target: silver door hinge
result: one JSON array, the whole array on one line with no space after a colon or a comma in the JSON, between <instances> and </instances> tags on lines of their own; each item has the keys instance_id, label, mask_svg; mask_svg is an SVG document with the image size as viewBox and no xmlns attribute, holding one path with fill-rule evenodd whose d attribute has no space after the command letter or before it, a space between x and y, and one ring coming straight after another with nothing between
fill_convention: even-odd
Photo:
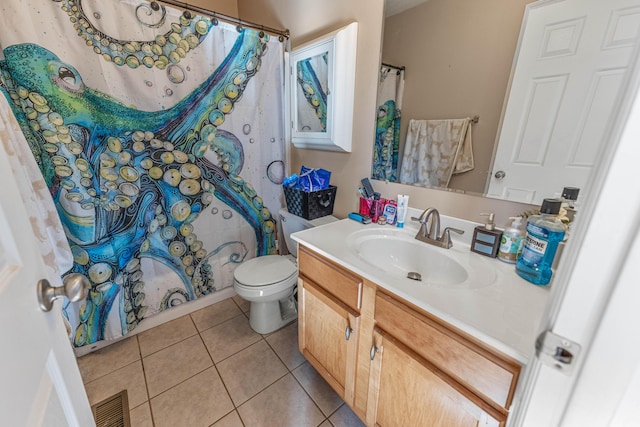
<instances>
[{"instance_id":1,"label":"silver door hinge","mask_svg":"<svg viewBox=\"0 0 640 427\"><path fill-rule=\"evenodd\" d=\"M552 367L565 374L570 375L574 368L576 360L580 353L581 349L580 345L566 338L560 336L550 331L545 331L538 336L535 343L536 355L541 362L546 365Z\"/></svg>"}]
</instances>

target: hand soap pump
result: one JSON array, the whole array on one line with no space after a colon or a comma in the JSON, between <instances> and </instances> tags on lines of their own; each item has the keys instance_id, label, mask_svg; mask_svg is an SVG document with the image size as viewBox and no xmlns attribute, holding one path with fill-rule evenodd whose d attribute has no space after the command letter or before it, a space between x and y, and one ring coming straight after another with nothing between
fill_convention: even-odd
<instances>
[{"instance_id":1,"label":"hand soap pump","mask_svg":"<svg viewBox=\"0 0 640 427\"><path fill-rule=\"evenodd\" d=\"M500 246L502 231L495 228L494 218L496 214L492 213L484 213L480 215L488 217L487 221L484 226L478 226L475 228L470 250L480 254L491 257L496 257Z\"/></svg>"},{"instance_id":2,"label":"hand soap pump","mask_svg":"<svg viewBox=\"0 0 640 427\"><path fill-rule=\"evenodd\" d=\"M520 255L523 246L525 233L522 229L522 217L518 216L519 217L509 217L512 219L512 223L510 227L504 230L501 240L498 255L498 259L508 263L515 264L519 255Z\"/></svg>"}]
</instances>

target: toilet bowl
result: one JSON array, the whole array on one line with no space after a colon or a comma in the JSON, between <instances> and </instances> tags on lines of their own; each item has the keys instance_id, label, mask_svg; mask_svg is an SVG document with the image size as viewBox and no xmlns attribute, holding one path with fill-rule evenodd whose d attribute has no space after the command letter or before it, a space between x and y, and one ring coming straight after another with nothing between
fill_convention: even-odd
<instances>
[{"instance_id":1,"label":"toilet bowl","mask_svg":"<svg viewBox=\"0 0 640 427\"><path fill-rule=\"evenodd\" d=\"M254 258L240 264L234 271L234 290L241 297L250 302L250 314L249 322L252 329L261 334L266 334L276 330L296 319L297 315L297 303L295 293L297 282L297 261L294 255L297 255L297 243L289 237L292 233L331 222L336 221L336 217L328 216L312 220L307 220L289 213L286 209L281 209L279 213L285 242L290 255L271 255Z\"/></svg>"}]
</instances>

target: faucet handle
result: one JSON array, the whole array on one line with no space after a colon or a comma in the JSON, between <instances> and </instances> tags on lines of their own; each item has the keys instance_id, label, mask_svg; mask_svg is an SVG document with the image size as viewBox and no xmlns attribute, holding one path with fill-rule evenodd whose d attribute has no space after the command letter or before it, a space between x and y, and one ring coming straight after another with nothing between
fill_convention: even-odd
<instances>
[{"instance_id":1,"label":"faucet handle","mask_svg":"<svg viewBox=\"0 0 640 427\"><path fill-rule=\"evenodd\" d=\"M421 223L422 224L426 223L425 222L423 218L413 217L413 216L410 218L412 221L416 221Z\"/></svg>"},{"instance_id":2,"label":"faucet handle","mask_svg":"<svg viewBox=\"0 0 640 427\"><path fill-rule=\"evenodd\" d=\"M448 249L453 246L452 245L450 234L451 231L461 235L464 234L464 231L456 228L450 227L446 227L444 231L442 236L443 246L447 249Z\"/></svg>"}]
</instances>

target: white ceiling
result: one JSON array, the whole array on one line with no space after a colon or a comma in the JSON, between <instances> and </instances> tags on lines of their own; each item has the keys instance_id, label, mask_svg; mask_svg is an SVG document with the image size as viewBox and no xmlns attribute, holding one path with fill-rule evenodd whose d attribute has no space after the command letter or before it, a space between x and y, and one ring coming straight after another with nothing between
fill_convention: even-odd
<instances>
[{"instance_id":1,"label":"white ceiling","mask_svg":"<svg viewBox=\"0 0 640 427\"><path fill-rule=\"evenodd\" d=\"M416 6L429 0L385 0L385 18L402 12L406 10Z\"/></svg>"}]
</instances>

